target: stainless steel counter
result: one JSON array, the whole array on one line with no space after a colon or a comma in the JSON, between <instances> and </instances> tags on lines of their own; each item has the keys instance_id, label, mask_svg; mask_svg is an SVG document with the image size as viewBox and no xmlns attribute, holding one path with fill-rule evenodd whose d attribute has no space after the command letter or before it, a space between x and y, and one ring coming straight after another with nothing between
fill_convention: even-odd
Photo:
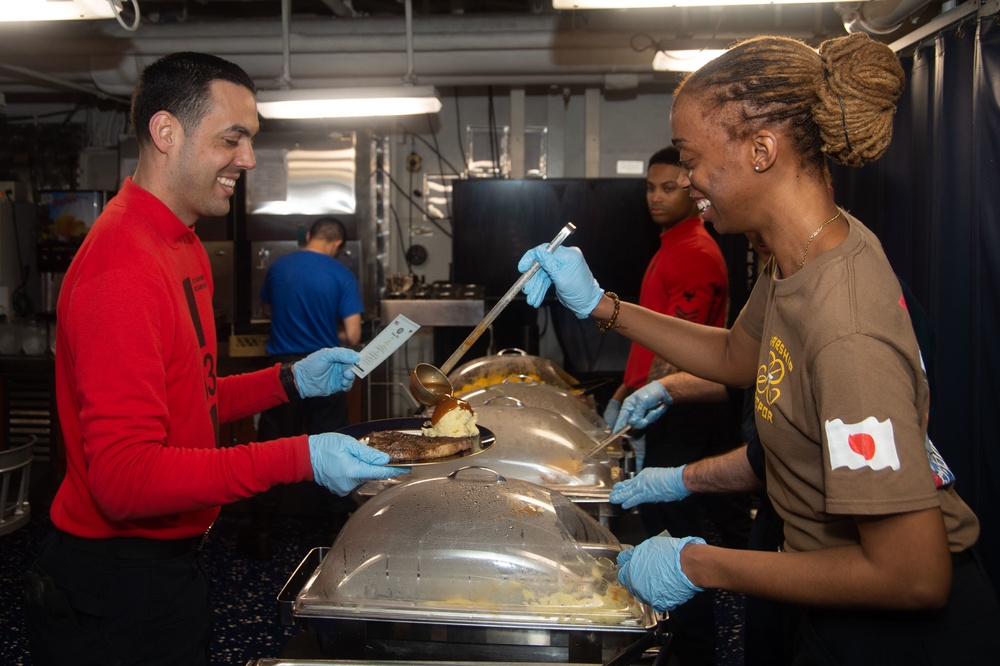
<instances>
[{"instance_id":1,"label":"stainless steel counter","mask_svg":"<svg viewBox=\"0 0 1000 666\"><path fill-rule=\"evenodd\" d=\"M422 326L476 326L485 316L485 301L481 299L388 299L380 301L381 320L388 323L401 314Z\"/></svg>"}]
</instances>

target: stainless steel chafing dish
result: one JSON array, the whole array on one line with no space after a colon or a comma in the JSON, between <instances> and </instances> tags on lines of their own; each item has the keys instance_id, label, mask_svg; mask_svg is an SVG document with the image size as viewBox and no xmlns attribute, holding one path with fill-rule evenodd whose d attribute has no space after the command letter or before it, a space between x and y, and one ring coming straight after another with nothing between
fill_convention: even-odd
<instances>
[{"instance_id":1,"label":"stainless steel chafing dish","mask_svg":"<svg viewBox=\"0 0 1000 666\"><path fill-rule=\"evenodd\" d=\"M508 478L531 482L559 492L581 506L602 523L607 523L619 510L608 501L613 484L623 479L620 461L623 454L620 443L613 444L589 459L585 457L599 443L557 414L545 409L520 405L489 405L476 406L477 422L495 434L496 442L484 452L473 457L432 465L414 466L409 476L381 481L369 481L355 491L356 499L363 501L387 488L408 480L446 474L469 464L486 466Z\"/></svg>"},{"instance_id":2,"label":"stainless steel chafing dish","mask_svg":"<svg viewBox=\"0 0 1000 666\"><path fill-rule=\"evenodd\" d=\"M550 360L541 357L530 355L520 349L505 349L492 356L484 357L470 361L453 370L448 377L457 394L477 388L497 384L509 377L520 376L531 378L542 383L569 389L579 384L578 380Z\"/></svg>"},{"instance_id":3,"label":"stainless steel chafing dish","mask_svg":"<svg viewBox=\"0 0 1000 666\"><path fill-rule=\"evenodd\" d=\"M558 492L520 480L506 479L489 468L469 467L444 476L414 479L383 491L362 504L343 527L330 549L314 549L287 583L279 598L284 620L300 624L316 634L324 652L342 658L430 659L456 657L487 661L603 662L656 624L654 612L617 583L614 561L622 546L613 534Z\"/></svg>"},{"instance_id":4,"label":"stainless steel chafing dish","mask_svg":"<svg viewBox=\"0 0 1000 666\"><path fill-rule=\"evenodd\" d=\"M518 404L545 409L556 413L597 441L610 434L611 430L596 410L591 396L585 396L565 388L541 383L529 377L519 376L511 376L496 384L471 389L465 392L457 392L457 396L467 401L475 408L482 405Z\"/></svg>"}]
</instances>

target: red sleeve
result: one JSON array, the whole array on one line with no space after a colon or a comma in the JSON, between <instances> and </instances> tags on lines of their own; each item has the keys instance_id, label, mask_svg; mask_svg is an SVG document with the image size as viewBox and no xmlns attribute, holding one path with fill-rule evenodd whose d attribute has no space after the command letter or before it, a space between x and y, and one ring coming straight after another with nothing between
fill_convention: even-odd
<instances>
[{"instance_id":1,"label":"red sleeve","mask_svg":"<svg viewBox=\"0 0 1000 666\"><path fill-rule=\"evenodd\" d=\"M232 422L259 413L274 406L288 402L287 394L279 379L280 364L251 373L219 377L218 402L219 419L221 423Z\"/></svg>"},{"instance_id":2,"label":"red sleeve","mask_svg":"<svg viewBox=\"0 0 1000 666\"><path fill-rule=\"evenodd\" d=\"M280 386L275 368L219 381L222 409L218 413L206 364L214 350L214 340L205 348L192 341L190 321L183 321L184 304L149 272L111 270L73 290L67 348L59 348L56 355L66 353L60 379L69 394L59 405L67 408L67 460L69 483L64 510L85 525L90 503L115 530L142 535L154 527L159 535L170 534L169 526L183 523L182 514L206 509L251 496L277 484L312 479L307 437L301 436L264 443L216 448L218 416L235 417L272 400Z\"/></svg>"}]
</instances>

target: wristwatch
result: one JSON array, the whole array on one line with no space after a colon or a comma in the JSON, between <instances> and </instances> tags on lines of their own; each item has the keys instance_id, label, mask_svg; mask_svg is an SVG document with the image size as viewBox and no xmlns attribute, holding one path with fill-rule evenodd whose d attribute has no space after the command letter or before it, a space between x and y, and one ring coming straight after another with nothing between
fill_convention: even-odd
<instances>
[{"instance_id":1,"label":"wristwatch","mask_svg":"<svg viewBox=\"0 0 1000 666\"><path fill-rule=\"evenodd\" d=\"M300 399L301 397L295 382L293 367L294 363L282 363L280 367L279 376L282 385L290 401Z\"/></svg>"}]
</instances>

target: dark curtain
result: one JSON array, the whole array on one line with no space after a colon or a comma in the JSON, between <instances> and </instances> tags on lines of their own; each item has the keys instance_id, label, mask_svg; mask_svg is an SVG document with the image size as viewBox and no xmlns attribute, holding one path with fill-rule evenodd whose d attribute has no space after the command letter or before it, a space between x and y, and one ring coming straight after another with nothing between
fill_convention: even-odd
<instances>
[{"instance_id":1,"label":"dark curtain","mask_svg":"<svg viewBox=\"0 0 1000 666\"><path fill-rule=\"evenodd\" d=\"M892 145L883 159L862 169L834 168L833 173L836 198L870 227L879 237L897 274L911 289L928 316L936 344L924 352L929 370L932 400L930 435L956 474L956 489L981 520L980 550L995 585L1000 579L1000 204L996 159L1000 152L1000 32L996 14L951 27L937 37L900 56L909 81L899 104Z\"/></svg>"}]
</instances>

